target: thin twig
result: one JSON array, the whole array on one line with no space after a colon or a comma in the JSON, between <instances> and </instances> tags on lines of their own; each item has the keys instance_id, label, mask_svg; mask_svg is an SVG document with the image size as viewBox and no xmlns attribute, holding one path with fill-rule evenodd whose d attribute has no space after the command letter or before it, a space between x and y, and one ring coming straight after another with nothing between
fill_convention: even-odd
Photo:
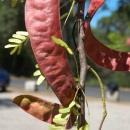
<instances>
[{"instance_id":1,"label":"thin twig","mask_svg":"<svg viewBox=\"0 0 130 130\"><path fill-rule=\"evenodd\" d=\"M90 69L92 72L97 78L98 79L101 92L102 99L103 109L103 114L101 122L99 128L99 130L101 130L104 122L107 115L106 102L105 92L105 88L103 84L101 79L97 73L93 68L90 68Z\"/></svg>"}]
</instances>

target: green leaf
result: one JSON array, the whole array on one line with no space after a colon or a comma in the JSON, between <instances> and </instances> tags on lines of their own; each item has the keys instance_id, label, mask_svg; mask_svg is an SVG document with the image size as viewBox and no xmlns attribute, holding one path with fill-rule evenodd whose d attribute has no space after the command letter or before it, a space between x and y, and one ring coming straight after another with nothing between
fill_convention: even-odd
<instances>
[{"instance_id":1,"label":"green leaf","mask_svg":"<svg viewBox=\"0 0 130 130\"><path fill-rule=\"evenodd\" d=\"M22 45L19 45L18 48L17 54L19 55L20 54L22 49Z\"/></svg>"},{"instance_id":2,"label":"green leaf","mask_svg":"<svg viewBox=\"0 0 130 130\"><path fill-rule=\"evenodd\" d=\"M11 37L8 41L12 43L14 43L21 44L22 42L23 41L18 39L12 38Z\"/></svg>"},{"instance_id":3,"label":"green leaf","mask_svg":"<svg viewBox=\"0 0 130 130\"><path fill-rule=\"evenodd\" d=\"M39 67L37 63L35 66L38 70Z\"/></svg>"},{"instance_id":4,"label":"green leaf","mask_svg":"<svg viewBox=\"0 0 130 130\"><path fill-rule=\"evenodd\" d=\"M63 116L63 114L59 114L57 115L53 118L53 122L57 124L58 125L65 125L67 122L67 117L69 116Z\"/></svg>"},{"instance_id":5,"label":"green leaf","mask_svg":"<svg viewBox=\"0 0 130 130\"><path fill-rule=\"evenodd\" d=\"M17 46L19 45L13 44L8 44L3 47L5 48L12 48Z\"/></svg>"},{"instance_id":6,"label":"green leaf","mask_svg":"<svg viewBox=\"0 0 130 130\"><path fill-rule=\"evenodd\" d=\"M19 55L22 49L23 44L26 43L27 38L28 34L27 32L23 31L17 31L15 35L14 33L12 36L13 37L8 40L10 43L11 44L6 45L5 48L13 48L10 53L10 55L11 55L17 52L18 56Z\"/></svg>"},{"instance_id":7,"label":"green leaf","mask_svg":"<svg viewBox=\"0 0 130 130\"><path fill-rule=\"evenodd\" d=\"M81 108L81 107L77 102L76 105L77 108Z\"/></svg>"},{"instance_id":8,"label":"green leaf","mask_svg":"<svg viewBox=\"0 0 130 130\"><path fill-rule=\"evenodd\" d=\"M21 35L17 34L13 34L12 37L18 39L23 40L21 41L26 40L26 36Z\"/></svg>"},{"instance_id":9,"label":"green leaf","mask_svg":"<svg viewBox=\"0 0 130 130\"><path fill-rule=\"evenodd\" d=\"M62 126L49 125L49 130L64 130L66 129Z\"/></svg>"},{"instance_id":10,"label":"green leaf","mask_svg":"<svg viewBox=\"0 0 130 130\"><path fill-rule=\"evenodd\" d=\"M73 51L70 49L72 48L66 47L67 50L70 55L74 55Z\"/></svg>"},{"instance_id":11,"label":"green leaf","mask_svg":"<svg viewBox=\"0 0 130 130\"><path fill-rule=\"evenodd\" d=\"M76 104L76 102L74 101L72 101L69 106L69 108L71 108L75 106Z\"/></svg>"},{"instance_id":12,"label":"green leaf","mask_svg":"<svg viewBox=\"0 0 130 130\"><path fill-rule=\"evenodd\" d=\"M18 46L17 46L11 50L10 55L13 55L16 51L17 53Z\"/></svg>"},{"instance_id":13,"label":"green leaf","mask_svg":"<svg viewBox=\"0 0 130 130\"><path fill-rule=\"evenodd\" d=\"M26 36L27 37L29 35L28 32L24 31L17 31L16 34Z\"/></svg>"},{"instance_id":14,"label":"green leaf","mask_svg":"<svg viewBox=\"0 0 130 130\"><path fill-rule=\"evenodd\" d=\"M74 54L70 47L68 46L66 42L65 42L61 39L58 38L54 36L51 37L53 42L60 46L65 48L71 56L72 55Z\"/></svg>"},{"instance_id":15,"label":"green leaf","mask_svg":"<svg viewBox=\"0 0 130 130\"><path fill-rule=\"evenodd\" d=\"M74 101L72 101L69 106L69 108L71 108L75 106L78 108L81 108L81 106L77 103Z\"/></svg>"},{"instance_id":16,"label":"green leaf","mask_svg":"<svg viewBox=\"0 0 130 130\"><path fill-rule=\"evenodd\" d=\"M45 78L42 74L41 77L40 75L36 83L38 85L40 85L45 79Z\"/></svg>"},{"instance_id":17,"label":"green leaf","mask_svg":"<svg viewBox=\"0 0 130 130\"><path fill-rule=\"evenodd\" d=\"M63 114L68 113L70 112L70 108L69 107L67 108L63 108L59 109L59 113Z\"/></svg>"},{"instance_id":18,"label":"green leaf","mask_svg":"<svg viewBox=\"0 0 130 130\"><path fill-rule=\"evenodd\" d=\"M40 70L36 70L33 74L33 76L40 76L41 74Z\"/></svg>"}]
</instances>

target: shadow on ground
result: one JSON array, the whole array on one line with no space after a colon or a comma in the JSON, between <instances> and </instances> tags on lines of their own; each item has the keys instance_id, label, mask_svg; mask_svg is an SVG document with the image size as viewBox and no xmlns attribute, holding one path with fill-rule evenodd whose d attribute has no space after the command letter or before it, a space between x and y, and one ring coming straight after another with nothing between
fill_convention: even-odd
<instances>
[{"instance_id":1,"label":"shadow on ground","mask_svg":"<svg viewBox=\"0 0 130 130\"><path fill-rule=\"evenodd\" d=\"M16 107L16 106L12 101L11 99L7 98L4 98L0 99L0 108L6 108L4 107L8 108L12 107Z\"/></svg>"}]
</instances>

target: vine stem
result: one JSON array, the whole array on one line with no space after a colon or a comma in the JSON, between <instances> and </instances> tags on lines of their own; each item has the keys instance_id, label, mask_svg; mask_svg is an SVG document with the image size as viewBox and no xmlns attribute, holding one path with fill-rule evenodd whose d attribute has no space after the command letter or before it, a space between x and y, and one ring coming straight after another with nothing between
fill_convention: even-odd
<instances>
[{"instance_id":1,"label":"vine stem","mask_svg":"<svg viewBox=\"0 0 130 130\"><path fill-rule=\"evenodd\" d=\"M99 128L99 130L101 130L104 122L107 115L106 104L105 92L105 88L103 84L101 79L97 73L93 68L90 68L90 69L95 76L98 80L101 92L102 99L103 109L103 114L101 122Z\"/></svg>"}]
</instances>

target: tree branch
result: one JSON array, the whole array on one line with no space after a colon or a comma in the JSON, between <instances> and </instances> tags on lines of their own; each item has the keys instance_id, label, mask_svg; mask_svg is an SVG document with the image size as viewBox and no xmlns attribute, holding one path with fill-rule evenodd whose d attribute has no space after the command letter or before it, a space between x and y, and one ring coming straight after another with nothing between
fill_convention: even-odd
<instances>
[{"instance_id":1,"label":"tree branch","mask_svg":"<svg viewBox=\"0 0 130 130\"><path fill-rule=\"evenodd\" d=\"M80 70L80 86L79 86L81 91L79 91L78 99L81 106L81 113L79 117L78 118L78 128L79 128L85 125L86 124L85 115L85 95L82 93L85 93L85 82L87 71L89 67L88 66L86 57L84 44L83 40L84 36L83 26L82 26L84 18L84 6L85 2L83 1L84 2L79 2L78 5L78 50L79 54Z\"/></svg>"},{"instance_id":2,"label":"tree branch","mask_svg":"<svg viewBox=\"0 0 130 130\"><path fill-rule=\"evenodd\" d=\"M78 38L79 40L78 49L79 53L80 67L80 83L81 87L84 87L85 85L85 80L88 66L87 63L85 51L84 46L83 37L84 39L84 34L82 26L82 22L81 19L79 23L80 25L80 34Z\"/></svg>"}]
</instances>

